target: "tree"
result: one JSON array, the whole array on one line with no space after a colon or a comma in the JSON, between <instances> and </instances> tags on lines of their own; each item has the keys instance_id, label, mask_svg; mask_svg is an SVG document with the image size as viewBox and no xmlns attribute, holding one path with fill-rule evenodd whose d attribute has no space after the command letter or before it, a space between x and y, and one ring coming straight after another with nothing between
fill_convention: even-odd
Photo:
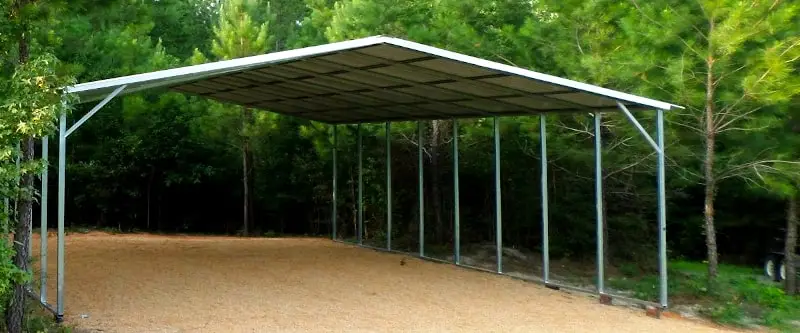
<instances>
[{"instance_id":1,"label":"tree","mask_svg":"<svg viewBox=\"0 0 800 333\"><path fill-rule=\"evenodd\" d=\"M689 156L697 156L699 172L684 167L681 174L697 176L705 187L704 221L709 279L717 277L718 257L714 205L719 182L726 179L751 177L754 166L777 162L768 150L755 154L746 150L744 135L754 135L764 130L764 118L758 113L767 106L783 102L798 94L798 85L791 73L798 62L800 51L800 38L796 35L798 4L782 1L703 1L680 5L667 1L642 2L635 0L619 2L601 0L589 2L540 1L546 23L537 25L533 19L526 29L529 37L538 42L560 67L592 82L608 82L611 86L673 101L687 107L685 112L671 112L667 118L670 124L680 127L682 144L703 149L692 151ZM580 63L578 71L568 63ZM574 54L575 58L563 55Z\"/></svg>"},{"instance_id":2,"label":"tree","mask_svg":"<svg viewBox=\"0 0 800 333\"><path fill-rule=\"evenodd\" d=\"M213 29L214 37L211 51L213 55L222 60L232 59L266 53L271 48L274 37L270 34L269 25L274 18L269 10L269 4L266 5L266 14L262 23L256 23L251 13L259 9L260 1L256 0L228 0L221 5L218 23ZM252 205L252 166L253 162L251 143L253 120L253 114L250 108L231 108L240 112L242 116L240 133L241 137L243 197L243 232L246 237L249 233L249 227L253 212Z\"/></svg>"},{"instance_id":3,"label":"tree","mask_svg":"<svg viewBox=\"0 0 800 333\"><path fill-rule=\"evenodd\" d=\"M754 166L755 180L750 182L756 188L783 200L786 204L784 248L786 276L784 288L787 294L792 295L798 293L797 278L796 255L798 226L798 210L797 206L800 199L800 158L796 148L800 142L800 112L797 111L797 99L787 104L771 108L771 114L781 117L773 123L767 136L754 141L763 147L772 148L774 154L778 156L780 161L786 160L793 161L793 163L762 163Z\"/></svg>"},{"instance_id":4,"label":"tree","mask_svg":"<svg viewBox=\"0 0 800 333\"><path fill-rule=\"evenodd\" d=\"M153 27L150 35L161 39L171 55L184 59L189 58L195 48L200 48L203 52L207 52L209 47L208 42L212 36L212 28L218 15L219 0L163 0L145 2L145 6L140 6L149 11L148 15L152 17Z\"/></svg>"},{"instance_id":5,"label":"tree","mask_svg":"<svg viewBox=\"0 0 800 333\"><path fill-rule=\"evenodd\" d=\"M59 62L49 54L38 56L19 65L13 76L3 86L3 93L7 97L0 107L1 118L0 129L1 142L9 143L16 139L23 140L22 163L18 176L22 181L17 185L16 196L20 202L19 209L20 216L14 230L14 264L15 268L13 276L14 288L6 313L6 324L9 332L22 332L25 298L24 285L29 278L23 275L28 269L29 260L28 253L29 239L28 235L32 221L32 205L34 198L33 178L37 175L42 166L33 157L33 138L39 138L52 132L58 114L63 111L62 96L60 88L71 82L55 72ZM1 155L8 158L10 149L5 148ZM4 272L9 268L3 264Z\"/></svg>"},{"instance_id":6,"label":"tree","mask_svg":"<svg viewBox=\"0 0 800 333\"><path fill-rule=\"evenodd\" d=\"M59 3L30 0L18 0L4 3L9 7L2 8L9 19L4 25L0 34L4 35L5 42L15 46L14 50L5 52L17 56L12 77L3 84L2 89L5 99L0 107L1 122L0 127L0 134L7 143L13 138L22 143L19 153L22 167L12 173L14 181L12 192L17 201L17 221L13 224L14 236L14 256L13 263L17 271L11 270L13 291L6 308L6 327L10 333L22 332L24 319L25 283L27 278L13 272L24 273L28 271L29 261L28 249L30 244L29 231L32 227L34 194L33 181L40 167L34 158L34 140L52 131L57 116L63 109L62 98L60 88L70 81L55 73L59 63L53 56L45 52L31 59L31 50L47 45L46 40L42 43L36 40L42 31L46 31L52 13ZM4 157L10 156L7 151L0 154Z\"/></svg>"},{"instance_id":7,"label":"tree","mask_svg":"<svg viewBox=\"0 0 800 333\"><path fill-rule=\"evenodd\" d=\"M297 22L299 26L296 34L288 44L291 48L296 48L317 45L327 42L325 31L330 24L333 13L333 6L336 0L304 0L307 13L305 17Z\"/></svg>"}]
</instances>

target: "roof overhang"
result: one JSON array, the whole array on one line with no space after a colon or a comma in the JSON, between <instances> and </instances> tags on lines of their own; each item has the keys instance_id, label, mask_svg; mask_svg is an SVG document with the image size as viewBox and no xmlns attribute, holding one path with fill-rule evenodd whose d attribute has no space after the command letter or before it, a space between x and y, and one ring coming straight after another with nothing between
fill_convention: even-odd
<instances>
[{"instance_id":1,"label":"roof overhang","mask_svg":"<svg viewBox=\"0 0 800 333\"><path fill-rule=\"evenodd\" d=\"M81 102L100 100L120 86L126 86L122 95L150 89L164 88L230 103L328 123L346 123L501 116L582 111L618 111L617 101L631 109L656 109L669 110L682 107L672 104L477 58L396 38L376 36L365 38L230 60L83 83L65 88L68 93L77 94Z\"/></svg>"}]
</instances>

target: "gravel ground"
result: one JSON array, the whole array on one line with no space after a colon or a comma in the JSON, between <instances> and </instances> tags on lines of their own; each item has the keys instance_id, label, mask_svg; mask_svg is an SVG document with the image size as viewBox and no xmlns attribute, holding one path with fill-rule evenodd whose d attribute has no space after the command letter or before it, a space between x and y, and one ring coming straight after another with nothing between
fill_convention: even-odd
<instances>
[{"instance_id":1,"label":"gravel ground","mask_svg":"<svg viewBox=\"0 0 800 333\"><path fill-rule=\"evenodd\" d=\"M643 311L600 305L595 298L555 291L510 278L345 245L322 239L290 238L283 239L136 235L89 234L72 234L67 237L66 322L86 332L618 332L720 332L724 330L704 323L674 318L655 319L646 317ZM49 245L49 302L55 302L56 236L51 234ZM38 257L38 236L34 246Z\"/></svg>"}]
</instances>

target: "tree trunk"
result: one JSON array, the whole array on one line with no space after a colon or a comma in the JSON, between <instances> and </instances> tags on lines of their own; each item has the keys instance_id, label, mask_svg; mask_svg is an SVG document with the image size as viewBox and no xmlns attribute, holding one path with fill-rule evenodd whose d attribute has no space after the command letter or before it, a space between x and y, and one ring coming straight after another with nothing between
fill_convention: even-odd
<instances>
[{"instance_id":1,"label":"tree trunk","mask_svg":"<svg viewBox=\"0 0 800 333\"><path fill-rule=\"evenodd\" d=\"M18 197L19 202L17 215L19 218L15 227L14 238L14 264L22 271L28 272L29 258L28 250L30 241L29 234L33 217L32 212L33 202L28 191L23 191L23 194ZM14 333L23 331L25 300L25 285L22 283L15 283L13 287L13 294L9 301L10 303L6 315L6 323L8 331ZM33 138L27 138L23 141L21 154L23 162L29 162L33 160L34 141ZM32 189L33 185L33 174L27 173L21 177L20 189Z\"/></svg>"},{"instance_id":2,"label":"tree trunk","mask_svg":"<svg viewBox=\"0 0 800 333\"><path fill-rule=\"evenodd\" d=\"M439 243L443 242L444 221L442 215L442 209L440 183L440 153L439 146L441 141L440 137L444 131L441 130L442 121L431 121L430 146L429 152L431 156L430 171L430 175L431 179L430 184L431 191L430 195L432 208L434 216L433 236L435 241Z\"/></svg>"},{"instance_id":3,"label":"tree trunk","mask_svg":"<svg viewBox=\"0 0 800 333\"><path fill-rule=\"evenodd\" d=\"M708 269L708 277L709 281L715 280L718 274L718 256L716 240L716 233L714 223L714 203L716 191L716 179L714 172L716 129L714 121L714 84L713 69L714 59L709 55L707 62L706 89L705 121L705 138L706 148L704 160L705 193L704 204L704 211Z\"/></svg>"},{"instance_id":4,"label":"tree trunk","mask_svg":"<svg viewBox=\"0 0 800 333\"><path fill-rule=\"evenodd\" d=\"M793 196L788 200L787 215L787 224L785 242L785 247L784 251L785 255L785 268L786 270L785 289L787 295L796 295L798 292L798 282L796 266L796 258L795 253L797 245L797 230L798 226L797 207L798 198Z\"/></svg>"},{"instance_id":5,"label":"tree trunk","mask_svg":"<svg viewBox=\"0 0 800 333\"><path fill-rule=\"evenodd\" d=\"M20 178L20 188L25 189L17 198L17 213L18 218L14 234L14 264L22 271L28 272L29 258L28 248L30 240L28 232L32 225L33 216L32 212L33 202L28 190L33 188L34 179L33 174L27 173ZM9 300L6 312L6 325L9 333L23 333L25 306L25 284L16 281L13 286L13 292ZM29 44L27 38L27 30L23 25L19 39L18 48L20 65L26 64L29 57ZM23 140L21 147L22 163L27 163L32 161L34 157L34 141L31 136ZM22 7L26 5L29 0L19 0L14 3L15 15L22 15Z\"/></svg>"}]
</instances>

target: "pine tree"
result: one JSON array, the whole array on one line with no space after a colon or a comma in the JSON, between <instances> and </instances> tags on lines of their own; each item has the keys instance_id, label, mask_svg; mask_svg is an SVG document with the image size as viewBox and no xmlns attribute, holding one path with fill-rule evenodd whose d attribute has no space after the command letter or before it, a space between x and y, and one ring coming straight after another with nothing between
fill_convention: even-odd
<instances>
[{"instance_id":1,"label":"pine tree","mask_svg":"<svg viewBox=\"0 0 800 333\"><path fill-rule=\"evenodd\" d=\"M275 19L271 14L269 4L263 5L259 0L228 0L221 5L218 22L213 30L214 36L211 52L218 59L225 60L261 54L268 52L273 43L274 37L270 34L269 23ZM235 107L231 109L241 113L240 144L242 156L243 210L243 227L242 231L245 236L249 235L253 212L252 187L253 154L251 144L252 128L254 121L252 110L247 108ZM265 9L264 22L258 23L253 18L253 13Z\"/></svg>"},{"instance_id":2,"label":"pine tree","mask_svg":"<svg viewBox=\"0 0 800 333\"><path fill-rule=\"evenodd\" d=\"M687 110L667 113L669 127L682 138L681 145L690 149L674 155L698 157L695 161L687 160L683 165L703 165L696 171L684 166L678 172L705 186L704 222L709 278L713 281L717 275L718 259L714 208L719 182L733 178L753 180L753 171L768 165L793 162L771 154L772 150L751 151L753 137L765 134L777 119L764 110L800 95L800 78L793 74L800 61L800 46L798 6L797 2L773 1L704 0L691 3L677 4L671 1L553 1L540 1L542 15L521 30L533 49L552 59L570 77L663 99L685 106Z\"/></svg>"}]
</instances>

